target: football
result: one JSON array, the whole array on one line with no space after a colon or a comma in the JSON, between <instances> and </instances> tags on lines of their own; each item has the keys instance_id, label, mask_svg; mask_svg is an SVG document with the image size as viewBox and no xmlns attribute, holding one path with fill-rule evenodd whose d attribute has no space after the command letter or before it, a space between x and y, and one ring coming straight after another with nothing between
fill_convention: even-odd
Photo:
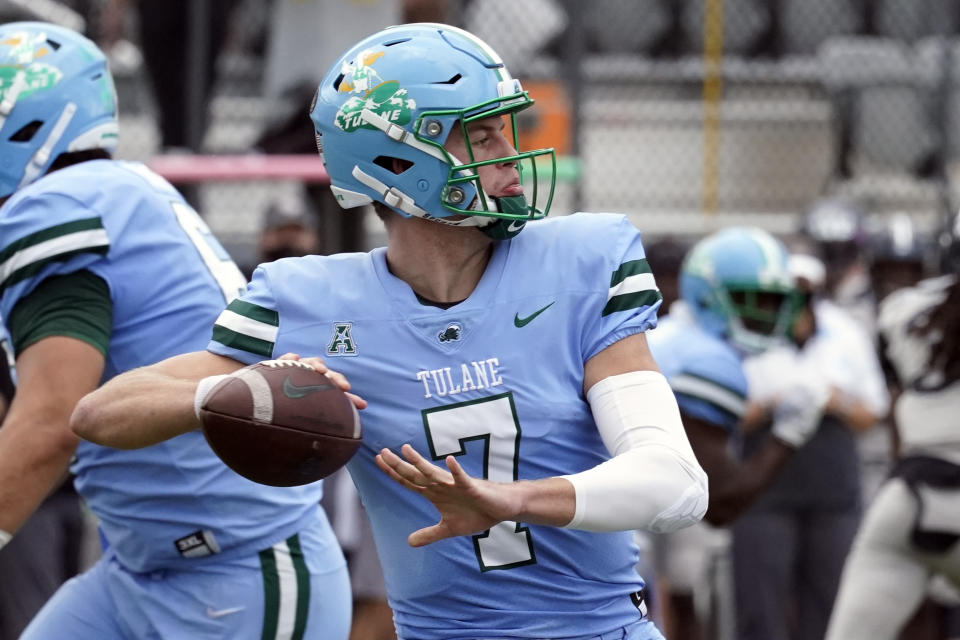
<instances>
[{"instance_id":1,"label":"football","mask_svg":"<svg viewBox=\"0 0 960 640\"><path fill-rule=\"evenodd\" d=\"M299 486L322 479L343 466L354 454L361 443L362 429L358 411L346 394L324 375L307 365L294 360L270 360L248 366L233 373L215 385L205 398L199 412L203 433L211 448L226 465L239 474L257 483L275 486Z\"/></svg>"}]
</instances>

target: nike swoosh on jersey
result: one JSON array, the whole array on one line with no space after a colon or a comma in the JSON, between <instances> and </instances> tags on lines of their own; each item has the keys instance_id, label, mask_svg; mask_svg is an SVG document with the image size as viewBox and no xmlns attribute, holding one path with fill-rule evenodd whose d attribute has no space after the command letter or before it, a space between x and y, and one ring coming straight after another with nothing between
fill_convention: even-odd
<instances>
[{"instance_id":1,"label":"nike swoosh on jersey","mask_svg":"<svg viewBox=\"0 0 960 640\"><path fill-rule=\"evenodd\" d=\"M207 607L206 612L207 616L212 619L216 619L244 610L245 607L236 607L228 608L217 610Z\"/></svg>"},{"instance_id":2,"label":"nike swoosh on jersey","mask_svg":"<svg viewBox=\"0 0 960 640\"><path fill-rule=\"evenodd\" d=\"M312 385L299 386L292 383L289 377L284 379L282 388L284 395L292 399L297 399L302 398L312 393L332 389L334 385L330 384Z\"/></svg>"},{"instance_id":3,"label":"nike swoosh on jersey","mask_svg":"<svg viewBox=\"0 0 960 640\"><path fill-rule=\"evenodd\" d=\"M525 326L555 303L557 301L554 301L536 311L532 314L526 317L521 319L518 314L515 314L514 323L515 327L520 328Z\"/></svg>"}]
</instances>

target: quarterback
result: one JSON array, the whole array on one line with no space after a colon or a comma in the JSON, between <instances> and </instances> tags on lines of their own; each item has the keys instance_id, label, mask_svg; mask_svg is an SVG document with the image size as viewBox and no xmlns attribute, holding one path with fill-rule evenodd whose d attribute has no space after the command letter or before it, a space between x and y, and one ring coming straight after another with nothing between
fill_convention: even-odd
<instances>
[{"instance_id":1,"label":"quarterback","mask_svg":"<svg viewBox=\"0 0 960 640\"><path fill-rule=\"evenodd\" d=\"M645 344L661 300L638 233L623 215L582 213L545 220L553 189L553 150L517 151L515 115L533 102L493 50L473 35L445 24L409 24L381 31L356 44L334 63L319 87L311 115L336 199L347 209L372 203L387 227L387 246L368 253L286 259L258 267L245 293L222 311L208 348L119 378L87 397L74 416L74 430L93 441L145 445L198 427L193 408L222 370L285 354L299 354L353 392L363 412L364 444L348 466L370 517L399 637L411 640L522 638L663 638L646 614L632 529L670 531L697 522L707 507L707 482L683 431L676 400Z\"/></svg>"}]
</instances>

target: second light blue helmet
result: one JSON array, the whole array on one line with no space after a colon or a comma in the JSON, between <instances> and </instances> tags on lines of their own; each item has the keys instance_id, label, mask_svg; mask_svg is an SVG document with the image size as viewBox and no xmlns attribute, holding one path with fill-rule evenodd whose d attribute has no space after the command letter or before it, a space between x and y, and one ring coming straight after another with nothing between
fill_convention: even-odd
<instances>
[{"instance_id":1,"label":"second light blue helmet","mask_svg":"<svg viewBox=\"0 0 960 640\"><path fill-rule=\"evenodd\" d=\"M465 31L444 24L418 23L388 28L362 40L343 55L321 81L311 113L317 134L317 140L336 198L342 207L349 208L379 201L405 217L414 216L460 226L486 226L498 220L519 229L524 221L546 216L553 195L555 164L553 149L519 152L514 156L478 162L471 158L456 160L442 146L451 132L479 119L499 115L508 116L517 148L515 114L533 103L518 81L512 78L497 54L479 38ZM517 162L527 197L491 198L480 186L477 170L483 164ZM395 171L397 166L409 167L399 173Z\"/></svg>"},{"instance_id":2,"label":"second light blue helmet","mask_svg":"<svg viewBox=\"0 0 960 640\"><path fill-rule=\"evenodd\" d=\"M799 299L788 265L788 252L781 242L764 230L751 227L735 227L719 231L699 241L686 256L680 272L680 296L690 307L699 324L709 332L727 340L743 353L757 353L785 340L799 308Z\"/></svg>"},{"instance_id":3,"label":"second light blue helmet","mask_svg":"<svg viewBox=\"0 0 960 640\"><path fill-rule=\"evenodd\" d=\"M14 22L0 25L0 197L6 197L42 176L61 153L103 148L112 153L117 143L117 105L115 88L103 54L94 43L78 33L52 24L37 22Z\"/></svg>"}]
</instances>

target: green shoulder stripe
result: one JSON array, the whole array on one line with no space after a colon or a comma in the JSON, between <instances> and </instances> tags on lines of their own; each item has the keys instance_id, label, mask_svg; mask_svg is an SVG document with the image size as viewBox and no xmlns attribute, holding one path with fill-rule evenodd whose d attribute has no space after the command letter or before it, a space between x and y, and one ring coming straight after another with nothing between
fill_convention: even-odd
<instances>
[{"instance_id":1,"label":"green shoulder stripe","mask_svg":"<svg viewBox=\"0 0 960 640\"><path fill-rule=\"evenodd\" d=\"M612 274L610 286L614 287L631 276L646 273L650 273L651 269L646 259L640 259L629 261L624 263Z\"/></svg>"},{"instance_id":2,"label":"green shoulder stripe","mask_svg":"<svg viewBox=\"0 0 960 640\"><path fill-rule=\"evenodd\" d=\"M110 243L100 217L93 217L53 226L33 233L13 242L0 250L0 290L19 282L38 272L49 263L63 262L77 255L88 253L103 255L109 250Z\"/></svg>"},{"instance_id":3,"label":"green shoulder stripe","mask_svg":"<svg viewBox=\"0 0 960 640\"><path fill-rule=\"evenodd\" d=\"M653 305L653 304L662 299L662 294L656 289L638 291L612 296L607 302L602 311L600 316L606 316L616 312Z\"/></svg>"},{"instance_id":4,"label":"green shoulder stripe","mask_svg":"<svg viewBox=\"0 0 960 640\"><path fill-rule=\"evenodd\" d=\"M274 310L235 298L221 313L214 326L212 339L230 348L246 351L264 357L271 357L277 336L279 323L279 314Z\"/></svg>"}]
</instances>

